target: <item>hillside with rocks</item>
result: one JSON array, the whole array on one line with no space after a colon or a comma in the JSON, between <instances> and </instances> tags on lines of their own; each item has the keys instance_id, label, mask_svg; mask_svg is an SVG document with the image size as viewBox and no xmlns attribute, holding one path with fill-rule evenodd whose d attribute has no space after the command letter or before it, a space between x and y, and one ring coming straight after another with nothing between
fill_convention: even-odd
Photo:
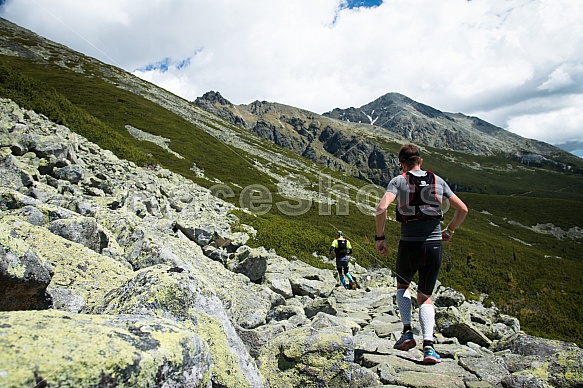
<instances>
[{"instance_id":1,"label":"hillside with rocks","mask_svg":"<svg viewBox=\"0 0 583 388\"><path fill-rule=\"evenodd\" d=\"M373 138L366 125L354 124L345 124L338 120L328 118L315 113L281 104L263 101L256 101L247 105L234 105L218 92L211 91L196 99L195 104L209 111L236 125L240 126L269 141L328 168L348 174L376 184L386 185L392 176L400 172L395 154L379 146L377 139ZM401 144L408 140L397 134L386 133L386 140Z\"/></svg>"},{"instance_id":2,"label":"hillside with rocks","mask_svg":"<svg viewBox=\"0 0 583 388\"><path fill-rule=\"evenodd\" d=\"M459 292L439 284L436 293L436 350L443 356L440 365L422 366L420 347L404 352L392 349L401 329L395 298L395 280L390 269L369 270L350 263L361 289L344 290L331 270L314 268L292 257L282 257L275 251L246 245L257 230L240 222L234 211L245 211L212 195L211 191L159 166L140 168L42 116L4 99L0 100L0 387L46 386L155 387L380 387L579 387L583 385L583 351L574 344L530 336L521 331L518 319L502 313L496 306L468 300ZM413 322L418 337L418 320Z\"/></svg>"}]
</instances>

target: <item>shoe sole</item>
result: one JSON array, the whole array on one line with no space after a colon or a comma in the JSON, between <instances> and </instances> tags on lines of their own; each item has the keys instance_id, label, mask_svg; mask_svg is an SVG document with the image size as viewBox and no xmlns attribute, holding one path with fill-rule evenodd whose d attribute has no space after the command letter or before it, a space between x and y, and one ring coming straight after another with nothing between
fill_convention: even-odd
<instances>
[{"instance_id":1,"label":"shoe sole","mask_svg":"<svg viewBox=\"0 0 583 388\"><path fill-rule=\"evenodd\" d=\"M429 365L433 365L438 363L441 361L434 357L424 357L423 362L423 364Z\"/></svg>"},{"instance_id":2,"label":"shoe sole","mask_svg":"<svg viewBox=\"0 0 583 388\"><path fill-rule=\"evenodd\" d=\"M394 346L394 350L395 349L403 351L407 351L415 347L416 345L416 341L412 339L408 339L410 340L406 340L401 344L397 347L398 346Z\"/></svg>"}]
</instances>

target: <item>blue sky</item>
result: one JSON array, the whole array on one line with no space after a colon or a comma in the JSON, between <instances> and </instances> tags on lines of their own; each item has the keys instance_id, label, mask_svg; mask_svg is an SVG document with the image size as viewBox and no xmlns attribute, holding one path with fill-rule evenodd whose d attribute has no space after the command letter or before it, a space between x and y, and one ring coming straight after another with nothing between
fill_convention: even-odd
<instances>
[{"instance_id":1,"label":"blue sky","mask_svg":"<svg viewBox=\"0 0 583 388\"><path fill-rule=\"evenodd\" d=\"M382 1L382 0L351 0L347 2L347 8L370 7L373 7L381 5Z\"/></svg>"},{"instance_id":2,"label":"blue sky","mask_svg":"<svg viewBox=\"0 0 583 388\"><path fill-rule=\"evenodd\" d=\"M247 104L257 100L273 101L321 113L337 108L359 107L389 92L397 92L445 112L458 112L478 117L522 136L544 141L583 155L583 0L387 0L383 1L299 0L284 2L268 0L170 0L138 3L134 0L107 0L84 2L76 0L0 0L0 16L73 49L124 69L190 100L214 89L235 104Z\"/></svg>"}]
</instances>

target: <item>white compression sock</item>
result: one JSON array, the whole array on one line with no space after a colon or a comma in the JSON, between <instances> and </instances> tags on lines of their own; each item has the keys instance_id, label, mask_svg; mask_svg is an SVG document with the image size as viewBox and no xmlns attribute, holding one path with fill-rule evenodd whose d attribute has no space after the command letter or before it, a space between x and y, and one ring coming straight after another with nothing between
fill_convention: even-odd
<instances>
[{"instance_id":1,"label":"white compression sock","mask_svg":"<svg viewBox=\"0 0 583 388\"><path fill-rule=\"evenodd\" d=\"M407 289L398 289L396 293L396 299L399 309L402 322L405 325L411 325L411 316L412 312L411 297L410 291L407 287Z\"/></svg>"},{"instance_id":2,"label":"white compression sock","mask_svg":"<svg viewBox=\"0 0 583 388\"><path fill-rule=\"evenodd\" d=\"M419 315L420 323L423 335L423 339L426 340L433 341L433 336L435 320L435 311L433 306L430 302L429 304L422 304L419 309Z\"/></svg>"}]
</instances>

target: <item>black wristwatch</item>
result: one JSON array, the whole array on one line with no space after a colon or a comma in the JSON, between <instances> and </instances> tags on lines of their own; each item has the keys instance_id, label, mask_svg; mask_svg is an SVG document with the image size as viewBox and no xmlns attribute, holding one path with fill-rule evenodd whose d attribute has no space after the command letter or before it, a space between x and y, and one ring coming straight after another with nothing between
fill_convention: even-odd
<instances>
[{"instance_id":1,"label":"black wristwatch","mask_svg":"<svg viewBox=\"0 0 583 388\"><path fill-rule=\"evenodd\" d=\"M386 239L385 236L386 235L378 236L375 235L375 241L381 241Z\"/></svg>"}]
</instances>

